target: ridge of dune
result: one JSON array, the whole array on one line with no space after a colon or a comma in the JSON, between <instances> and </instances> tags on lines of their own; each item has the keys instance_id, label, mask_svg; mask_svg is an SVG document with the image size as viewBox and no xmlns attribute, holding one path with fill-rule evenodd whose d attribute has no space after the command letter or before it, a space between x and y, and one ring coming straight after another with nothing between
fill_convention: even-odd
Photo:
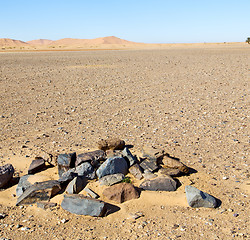
<instances>
[{"instance_id":1,"label":"ridge of dune","mask_svg":"<svg viewBox=\"0 0 250 240\"><path fill-rule=\"evenodd\" d=\"M18 40L7 38L0 38L0 47L15 47L26 46L29 44L23 41L19 40Z\"/></svg>"},{"instance_id":2,"label":"ridge of dune","mask_svg":"<svg viewBox=\"0 0 250 240\"><path fill-rule=\"evenodd\" d=\"M45 39L37 39L35 40L34 40L29 41L25 42L31 45L47 45L53 42L53 40Z\"/></svg>"}]
</instances>

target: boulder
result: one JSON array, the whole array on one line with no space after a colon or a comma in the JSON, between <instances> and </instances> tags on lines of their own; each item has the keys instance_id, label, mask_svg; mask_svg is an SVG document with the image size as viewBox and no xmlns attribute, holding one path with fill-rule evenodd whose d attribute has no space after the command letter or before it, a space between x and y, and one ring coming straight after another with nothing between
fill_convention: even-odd
<instances>
[{"instance_id":1,"label":"boulder","mask_svg":"<svg viewBox=\"0 0 250 240\"><path fill-rule=\"evenodd\" d=\"M14 168L12 164L5 164L7 165L0 166L0 188L4 187L12 178L14 173Z\"/></svg>"},{"instance_id":2,"label":"boulder","mask_svg":"<svg viewBox=\"0 0 250 240\"><path fill-rule=\"evenodd\" d=\"M37 159L36 159L32 161L30 165L28 170L28 174L33 174L40 171L41 170L45 168L45 160L41 158Z\"/></svg>"},{"instance_id":3,"label":"boulder","mask_svg":"<svg viewBox=\"0 0 250 240\"><path fill-rule=\"evenodd\" d=\"M99 179L100 185L103 185L110 186L120 182L125 178L124 174L120 173L116 173L118 174L107 175Z\"/></svg>"},{"instance_id":4,"label":"boulder","mask_svg":"<svg viewBox=\"0 0 250 240\"><path fill-rule=\"evenodd\" d=\"M16 190L16 196L18 197L22 195L27 188L28 188L33 184L29 182L28 179L32 176L34 175L23 175L25 176L20 177Z\"/></svg>"},{"instance_id":5,"label":"boulder","mask_svg":"<svg viewBox=\"0 0 250 240\"><path fill-rule=\"evenodd\" d=\"M176 177L181 175L181 171L177 168L163 168L159 169L158 173L164 175L170 176L172 177Z\"/></svg>"},{"instance_id":6,"label":"boulder","mask_svg":"<svg viewBox=\"0 0 250 240\"><path fill-rule=\"evenodd\" d=\"M97 151L93 151L80 154L77 156L75 164L76 167L80 165L81 163L85 162L89 162L93 165L92 166L96 167L98 166L100 161L105 160L106 156L106 153L102 150L95 150Z\"/></svg>"},{"instance_id":7,"label":"boulder","mask_svg":"<svg viewBox=\"0 0 250 240\"><path fill-rule=\"evenodd\" d=\"M136 179L141 180L143 178L142 173L141 166L140 168L139 164L135 163L137 164L135 164L129 168L129 171Z\"/></svg>"},{"instance_id":8,"label":"boulder","mask_svg":"<svg viewBox=\"0 0 250 240\"><path fill-rule=\"evenodd\" d=\"M98 147L98 149L104 150L105 151L110 149L115 150L123 150L125 146L125 141L121 140L117 138L110 138L112 139L101 140L97 143Z\"/></svg>"},{"instance_id":9,"label":"boulder","mask_svg":"<svg viewBox=\"0 0 250 240\"><path fill-rule=\"evenodd\" d=\"M145 190L156 191L175 191L177 187L175 180L170 177L165 176L161 176L151 180L146 180L141 183L139 187Z\"/></svg>"},{"instance_id":10,"label":"boulder","mask_svg":"<svg viewBox=\"0 0 250 240\"><path fill-rule=\"evenodd\" d=\"M110 175L118 173L122 173L122 174L126 175L128 171L128 165L126 160L122 157L115 157L107 159L97 170L96 173L98 177L98 178L102 178L103 176Z\"/></svg>"},{"instance_id":11,"label":"boulder","mask_svg":"<svg viewBox=\"0 0 250 240\"><path fill-rule=\"evenodd\" d=\"M214 208L217 206L217 202L215 198L207 193L204 192L192 186L189 185L185 187L185 189L187 201L190 207L196 208L203 207L210 208Z\"/></svg>"},{"instance_id":12,"label":"boulder","mask_svg":"<svg viewBox=\"0 0 250 240\"><path fill-rule=\"evenodd\" d=\"M189 172L189 168L184 164L176 159L168 156L164 156L162 160L162 162L164 165L163 167L171 168L175 168L180 170L183 173L187 174Z\"/></svg>"},{"instance_id":13,"label":"boulder","mask_svg":"<svg viewBox=\"0 0 250 240\"><path fill-rule=\"evenodd\" d=\"M78 176L76 177L72 180L70 182L66 188L66 193L71 194L78 193L82 190L84 189L84 188L87 184L87 179L84 177L80 177Z\"/></svg>"},{"instance_id":14,"label":"boulder","mask_svg":"<svg viewBox=\"0 0 250 240\"><path fill-rule=\"evenodd\" d=\"M26 189L22 195L18 197L16 205L17 206L21 204L32 204L41 201L48 201L54 196L61 190L61 186L59 182L55 180L48 180L50 181L46 181L37 183L38 182L35 183L31 186Z\"/></svg>"},{"instance_id":15,"label":"boulder","mask_svg":"<svg viewBox=\"0 0 250 240\"><path fill-rule=\"evenodd\" d=\"M58 171L59 177L61 177L63 173L67 171L71 168L75 167L76 155L76 153L72 153L68 154L62 154L58 155L57 161L58 167Z\"/></svg>"},{"instance_id":16,"label":"boulder","mask_svg":"<svg viewBox=\"0 0 250 240\"><path fill-rule=\"evenodd\" d=\"M65 210L78 215L87 215L95 217L100 217L104 215L106 211L106 203L102 201L87 197L84 196L80 194L71 194L69 195L64 195L64 198L61 204L61 207Z\"/></svg>"},{"instance_id":17,"label":"boulder","mask_svg":"<svg viewBox=\"0 0 250 240\"><path fill-rule=\"evenodd\" d=\"M131 183L127 183L123 182L125 183L119 183L112 186L108 188L103 191L103 196L110 200L111 200L117 203L122 203L129 200L139 198L139 193Z\"/></svg>"},{"instance_id":18,"label":"boulder","mask_svg":"<svg viewBox=\"0 0 250 240\"><path fill-rule=\"evenodd\" d=\"M141 167L145 170L143 171L147 170L151 172L155 171L159 168L156 162L156 160L146 159L144 161L140 163L140 167Z\"/></svg>"}]
</instances>

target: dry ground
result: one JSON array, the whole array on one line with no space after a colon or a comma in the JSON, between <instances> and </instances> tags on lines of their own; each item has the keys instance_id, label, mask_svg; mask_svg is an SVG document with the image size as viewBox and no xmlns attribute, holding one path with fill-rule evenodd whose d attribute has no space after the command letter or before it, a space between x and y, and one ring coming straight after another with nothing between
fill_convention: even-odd
<instances>
[{"instance_id":1,"label":"dry ground","mask_svg":"<svg viewBox=\"0 0 250 240\"><path fill-rule=\"evenodd\" d=\"M234 239L249 238L249 158L248 154L249 136L247 121L249 98L249 46L243 44L238 46L220 45L197 47L189 47L147 50L130 50L75 52L0 53L0 164L12 163L16 170L16 177L26 174L28 166L35 156L46 156L44 151L54 154L74 152L80 153L88 149L95 149L98 139L116 135L135 147L130 150L136 155L144 144L163 148L171 155L179 158L184 163L198 172L179 179L182 184L174 193L154 192L143 192L140 198L118 205L121 209L103 218L95 218L73 215L59 208L44 211L35 206L15 207L15 185L0 192L0 212L8 215L0 221L0 237L10 239L193 239ZM216 209L191 209L186 202L184 188L188 183L222 200L221 206ZM41 177L57 179L56 168L52 168L40 173ZM144 216L134 221L128 219L129 213L141 212ZM31 229L24 231L18 224ZM61 202L60 196L53 201ZM66 219L65 224L60 221Z\"/></svg>"}]
</instances>

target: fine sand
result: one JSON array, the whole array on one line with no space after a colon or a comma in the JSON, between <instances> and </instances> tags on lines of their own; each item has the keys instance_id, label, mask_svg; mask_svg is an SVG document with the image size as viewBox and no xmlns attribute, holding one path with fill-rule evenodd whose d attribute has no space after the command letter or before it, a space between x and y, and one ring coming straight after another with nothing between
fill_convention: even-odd
<instances>
[{"instance_id":1,"label":"fine sand","mask_svg":"<svg viewBox=\"0 0 250 240\"><path fill-rule=\"evenodd\" d=\"M63 196L56 196L50 200L59 204L56 208L45 210L32 206L16 207L15 184L0 191L0 212L7 216L0 220L0 237L10 239L205 239L249 239L249 137L248 118L249 96L249 63L250 49L248 44L184 44L165 46L153 45L149 49L86 51L24 52L0 52L0 164L12 163L15 169L15 177L25 175L32 160L37 156L48 158L48 152L54 156L63 153L75 152L80 153L96 149L96 142L101 138L118 137L126 141L126 144L133 145L130 151L140 157L142 147L148 145L162 148L172 156L179 158L182 162L194 170L192 174L177 178L182 185L174 192L142 192L140 198L116 205L121 209L101 218L72 215L59 207ZM190 184L212 195L222 202L217 209L202 208L194 209L188 206L185 195L185 186ZM32 181L41 181L58 178L56 166L36 174ZM102 190L96 182L91 182L90 187L102 197ZM129 217L137 212L142 213L142 217L135 220ZM131 178L136 186L140 183Z\"/></svg>"}]
</instances>

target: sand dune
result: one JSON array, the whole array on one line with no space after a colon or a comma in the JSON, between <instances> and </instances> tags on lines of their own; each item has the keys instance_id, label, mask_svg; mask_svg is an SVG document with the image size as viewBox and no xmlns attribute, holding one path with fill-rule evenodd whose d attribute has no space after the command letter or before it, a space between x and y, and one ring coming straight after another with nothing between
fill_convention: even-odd
<instances>
[{"instance_id":1,"label":"sand dune","mask_svg":"<svg viewBox=\"0 0 250 240\"><path fill-rule=\"evenodd\" d=\"M38 40L33 40L25 42L31 45L47 45L53 42L53 40L45 39L36 39Z\"/></svg>"},{"instance_id":2,"label":"sand dune","mask_svg":"<svg viewBox=\"0 0 250 240\"><path fill-rule=\"evenodd\" d=\"M0 41L0 47L16 47L26 46L29 44L20 40L16 40L7 38L1 38Z\"/></svg>"}]
</instances>

